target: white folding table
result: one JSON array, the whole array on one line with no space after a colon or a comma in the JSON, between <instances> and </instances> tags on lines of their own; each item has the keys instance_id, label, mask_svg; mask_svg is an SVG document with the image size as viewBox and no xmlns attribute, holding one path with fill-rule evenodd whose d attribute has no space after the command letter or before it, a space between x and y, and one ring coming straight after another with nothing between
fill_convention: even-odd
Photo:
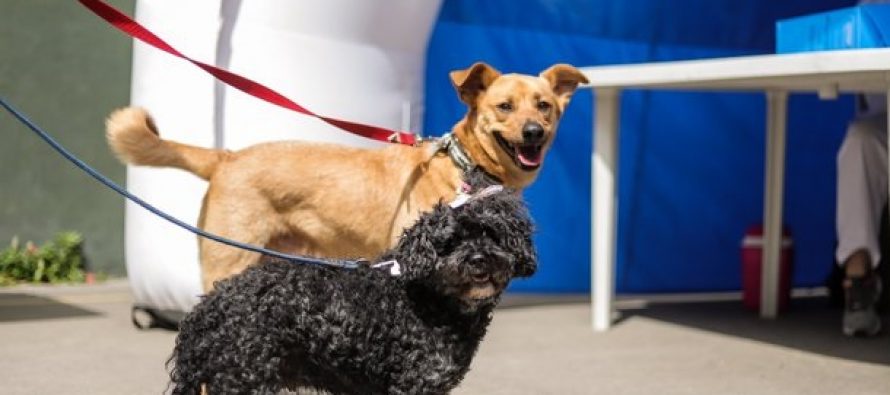
<instances>
[{"instance_id":1,"label":"white folding table","mask_svg":"<svg viewBox=\"0 0 890 395\"><path fill-rule=\"evenodd\" d=\"M764 206L764 241L760 317L776 318L777 308L785 158L787 97L789 93L816 92L822 99L834 99L840 93L890 93L890 49L862 49L770 55L748 56L700 60L589 67L581 69L590 82L583 87L594 89L594 144L591 164L592 190L591 232L592 324L595 331L605 331L611 326L613 309L615 252L617 217L617 162L619 138L620 98L622 90L631 89L687 91L765 92L767 108L766 131L766 164Z\"/></svg>"}]
</instances>

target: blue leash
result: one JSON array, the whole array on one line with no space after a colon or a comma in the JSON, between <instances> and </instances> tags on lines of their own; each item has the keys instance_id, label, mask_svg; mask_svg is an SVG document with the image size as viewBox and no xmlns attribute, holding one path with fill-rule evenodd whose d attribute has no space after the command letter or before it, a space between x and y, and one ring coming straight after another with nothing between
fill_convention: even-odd
<instances>
[{"instance_id":1,"label":"blue leash","mask_svg":"<svg viewBox=\"0 0 890 395\"><path fill-rule=\"evenodd\" d=\"M82 161L62 146L47 133L33 123L30 119L13 107L0 96L0 105L21 122L34 132L60 154L76 166L87 173L101 183L152 213L178 226L199 236L227 245L245 250L283 259L292 262L297 263L353 269L359 265L357 261L351 261L327 260L311 257L291 255L249 244L239 242L216 235L190 225L162 211L132 194Z\"/></svg>"}]
</instances>

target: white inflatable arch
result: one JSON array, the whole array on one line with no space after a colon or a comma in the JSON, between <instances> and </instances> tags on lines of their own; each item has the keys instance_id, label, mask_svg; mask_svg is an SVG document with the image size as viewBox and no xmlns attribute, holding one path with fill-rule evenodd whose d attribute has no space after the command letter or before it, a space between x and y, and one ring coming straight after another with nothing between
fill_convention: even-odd
<instances>
[{"instance_id":1,"label":"white inflatable arch","mask_svg":"<svg viewBox=\"0 0 890 395\"><path fill-rule=\"evenodd\" d=\"M136 10L136 19L185 54L207 63L214 64L267 85L313 111L327 116L396 129L419 131L422 117L422 89L425 48L441 1L393 0L360 1L346 0L214 0L170 1L160 0L138 0ZM267 103L220 84L195 66L138 42L134 44L131 103L146 108L153 114L163 137L198 146L238 149L263 141L290 139L333 142L368 147L380 144L348 134L322 122ZM196 237L128 202L126 208L126 265L134 299L134 313L149 312L149 316L134 314L136 325L145 325L145 318L175 319L194 305L201 291ZM191 174L171 169L128 167L127 187L139 196L185 222L196 223L206 183Z\"/></svg>"}]
</instances>

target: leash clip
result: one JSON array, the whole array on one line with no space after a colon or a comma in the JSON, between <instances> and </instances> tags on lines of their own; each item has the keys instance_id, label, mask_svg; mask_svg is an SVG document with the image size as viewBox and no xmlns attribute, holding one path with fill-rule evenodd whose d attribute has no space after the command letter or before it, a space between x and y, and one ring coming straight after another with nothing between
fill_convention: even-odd
<instances>
[{"instance_id":1,"label":"leash clip","mask_svg":"<svg viewBox=\"0 0 890 395\"><path fill-rule=\"evenodd\" d=\"M401 265L395 260L391 260L387 261L381 262L371 265L371 268L376 269L388 270L389 274L392 276L399 276L402 274Z\"/></svg>"},{"instance_id":2,"label":"leash clip","mask_svg":"<svg viewBox=\"0 0 890 395\"><path fill-rule=\"evenodd\" d=\"M424 140L421 136L413 133L399 132L394 132L387 137L386 140L391 143L396 143L406 145L411 145L416 147L421 145Z\"/></svg>"}]
</instances>

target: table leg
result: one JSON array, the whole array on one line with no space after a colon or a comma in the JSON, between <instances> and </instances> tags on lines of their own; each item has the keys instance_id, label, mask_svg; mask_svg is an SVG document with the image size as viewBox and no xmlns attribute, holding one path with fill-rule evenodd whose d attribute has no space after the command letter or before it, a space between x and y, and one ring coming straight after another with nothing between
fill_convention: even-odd
<instances>
[{"instance_id":1,"label":"table leg","mask_svg":"<svg viewBox=\"0 0 890 395\"><path fill-rule=\"evenodd\" d=\"M782 235L783 203L785 159L787 103L788 95L787 91L769 91L767 95L767 118L766 167L764 199L764 243L762 253L760 316L764 318L776 318L778 309L778 298L780 263L780 252Z\"/></svg>"},{"instance_id":2,"label":"table leg","mask_svg":"<svg viewBox=\"0 0 890 395\"><path fill-rule=\"evenodd\" d=\"M616 238L617 194L616 190L620 96L620 91L616 89L595 89L594 127L594 144L591 165L591 195L592 199L591 222L591 271L592 323L594 331L605 331L611 327L612 303L614 295L614 275Z\"/></svg>"}]
</instances>

